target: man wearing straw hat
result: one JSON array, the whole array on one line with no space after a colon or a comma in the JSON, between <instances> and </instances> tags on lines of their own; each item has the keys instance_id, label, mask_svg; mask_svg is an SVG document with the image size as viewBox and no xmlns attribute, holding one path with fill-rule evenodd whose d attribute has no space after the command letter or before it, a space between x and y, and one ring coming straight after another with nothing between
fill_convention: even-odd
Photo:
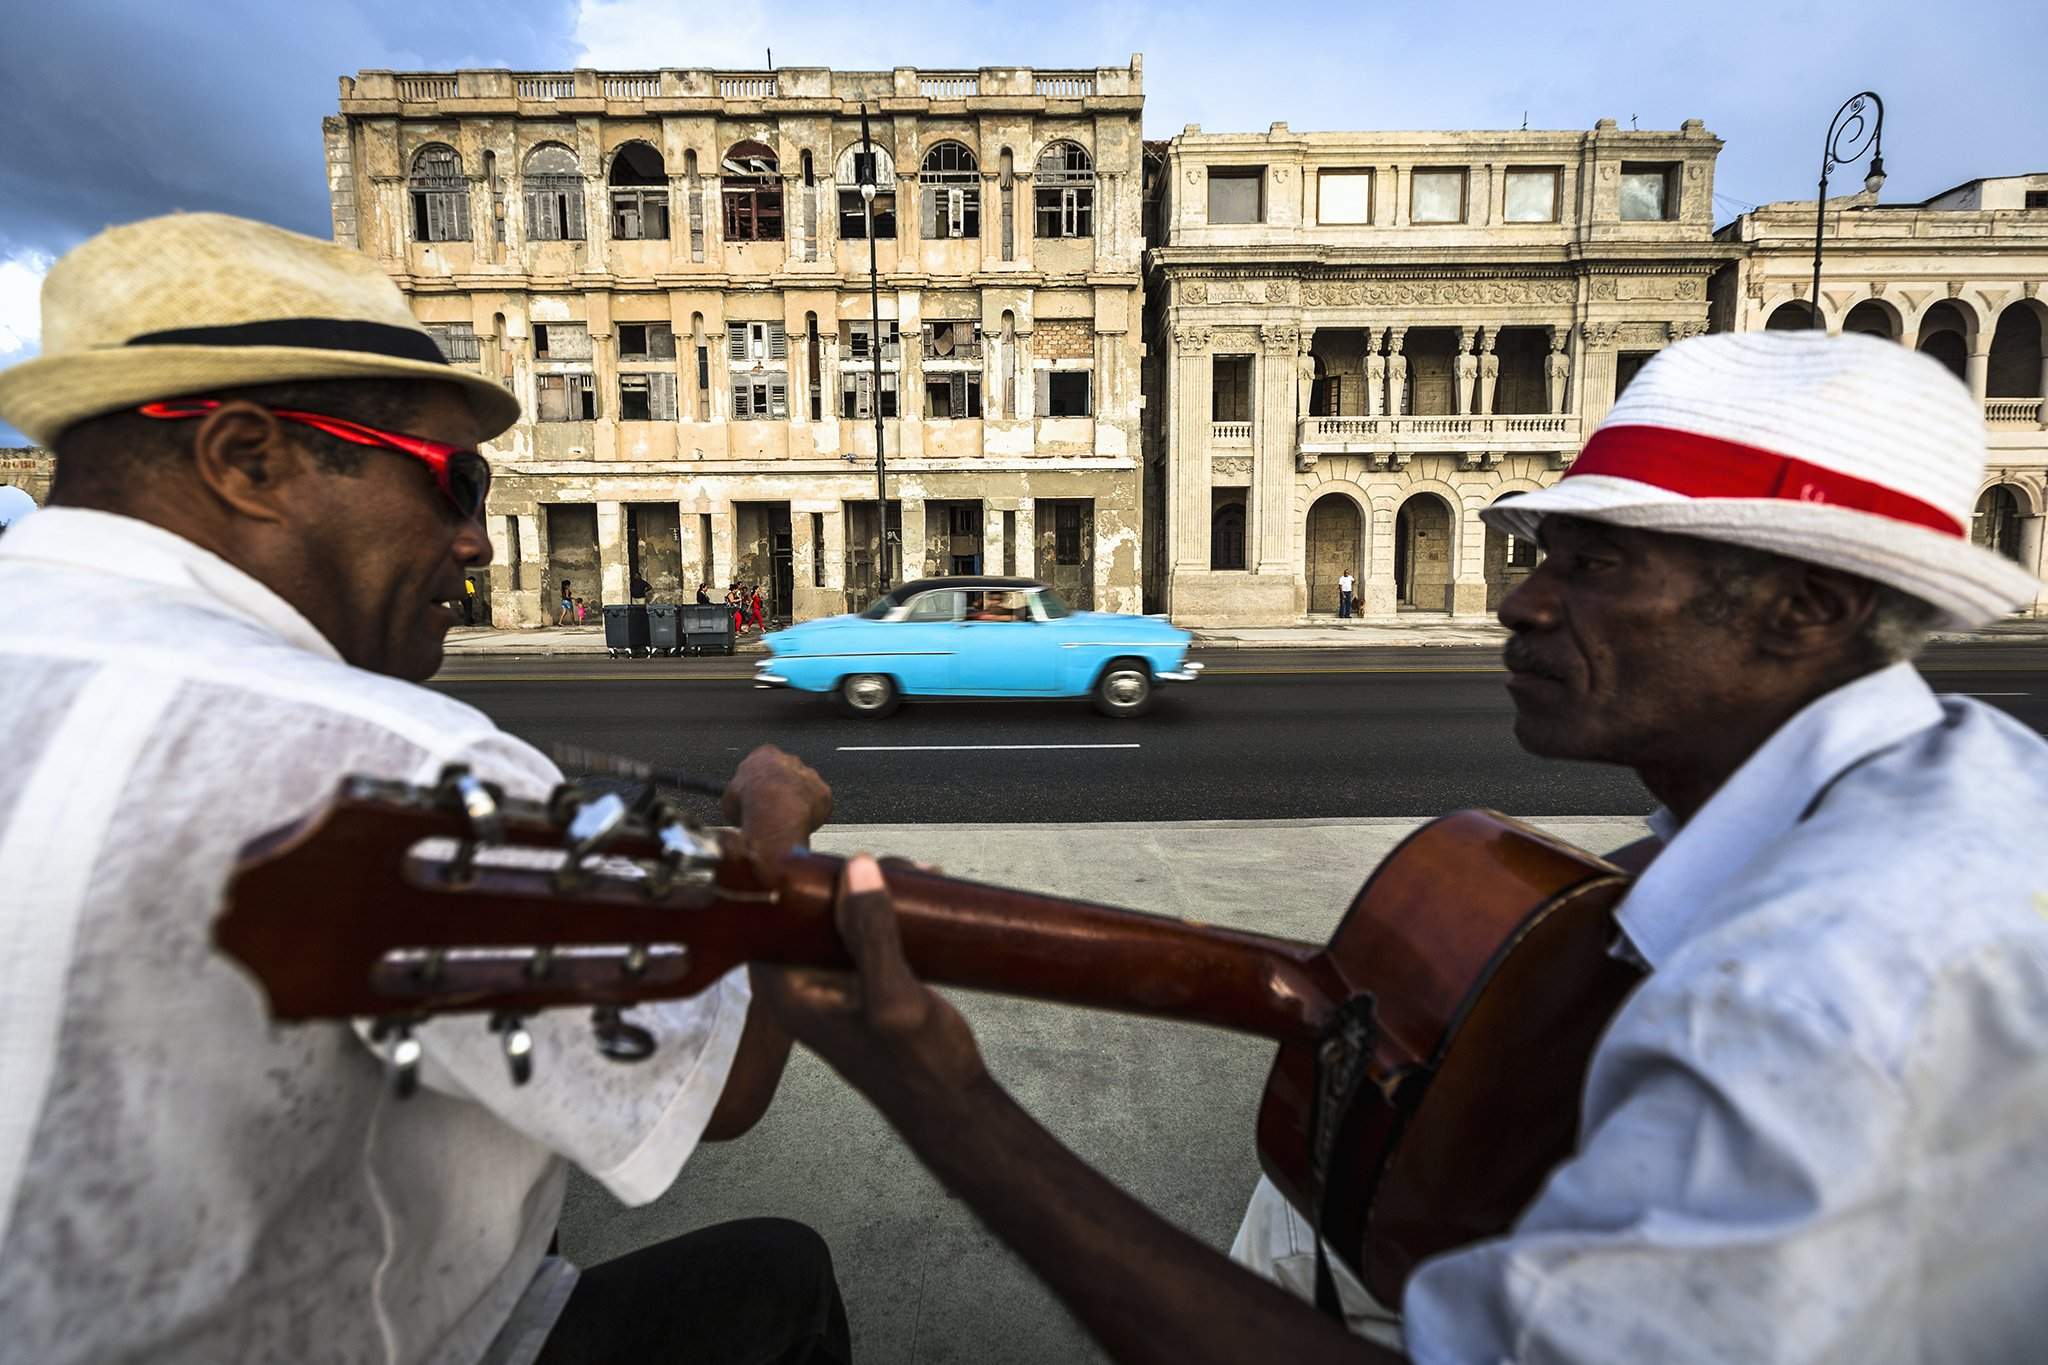
<instances>
[{"instance_id":1,"label":"man wearing straw hat","mask_svg":"<svg viewBox=\"0 0 2048 1365\"><path fill-rule=\"evenodd\" d=\"M965 1021L909 971L878 867L852 862L839 922L860 973L787 972L762 987L789 1028L871 1097L930 1166L1034 1268L1121 1361L1718 1362L2004 1362L2042 1358L2048 1302L2048 743L2001 712L1967 698L1936 698L1909 662L1931 627L1972 629L2034 598L2038 583L1966 535L1986 465L1982 420L1967 390L1930 359L1876 338L1760 332L1684 341L1646 366L1558 485L1488 509L1489 522L1540 542L1547 556L1501 607L1518 739L1535 754L1631 766L1660 802L1613 949L1646 973L1600 1042L1581 1097L1581 1142L1509 1234L1427 1261L1408 1282L1398 1320L1343 1278L1317 1313L1313 1237L1263 1181L1228 1259L1165 1224L1058 1145L985 1074Z\"/></svg>"},{"instance_id":2,"label":"man wearing straw hat","mask_svg":"<svg viewBox=\"0 0 2048 1365\"><path fill-rule=\"evenodd\" d=\"M350 772L426 781L458 761L517 796L543 797L560 779L553 765L470 708L412 684L437 670L468 570L490 563L482 521L491 470L476 447L517 420L514 398L481 376L448 366L391 281L362 254L242 219L192 213L110 229L57 262L42 290L43 355L0 374L0 415L58 454L50 505L0 541L0 599L49 603L33 620L0 620L0 950L0 1361L566 1361L633 1358L828 1362L847 1358L846 1323L825 1245L803 1226L767 1219L717 1226L618 1259L581 1276L548 1252L571 1160L629 1204L663 1192L698 1141L742 1133L772 1098L790 1045L737 972L695 1000L638 1010L658 1050L630 1069L597 1057L581 1019L548 1013L531 1022L543 1064L516 1086L493 1036L461 1020L422 1027L421 1093L393 1103L378 1058L347 1028L271 1029L254 986L211 952L207 931L238 848L251 837L318 806ZM743 763L727 804L763 850L800 844L830 811L829 795L809 770L770 749Z\"/></svg>"}]
</instances>

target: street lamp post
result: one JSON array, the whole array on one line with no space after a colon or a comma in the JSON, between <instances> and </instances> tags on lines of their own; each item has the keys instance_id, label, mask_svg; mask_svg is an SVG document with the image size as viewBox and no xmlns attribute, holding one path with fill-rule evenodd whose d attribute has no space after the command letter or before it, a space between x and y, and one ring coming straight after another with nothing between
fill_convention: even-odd
<instances>
[{"instance_id":1,"label":"street lamp post","mask_svg":"<svg viewBox=\"0 0 2048 1365\"><path fill-rule=\"evenodd\" d=\"M880 397L882 390L878 276L874 205L877 190L878 168L871 142L867 109L864 103L861 112L862 151L858 169L859 190L863 201L870 262L871 330L869 340L873 378L870 404L875 430L878 534L876 579L878 596L888 593L890 574L887 523L886 474L883 420Z\"/></svg>"},{"instance_id":2,"label":"street lamp post","mask_svg":"<svg viewBox=\"0 0 2048 1365\"><path fill-rule=\"evenodd\" d=\"M1827 132L1817 198L1813 281L1810 305L1814 329L1825 328L1820 292L1822 253L1829 174L1839 165L1859 158L1867 146L1872 155L1864 189L1875 196L1886 178L1881 154L1882 100L1874 91L1864 91L1850 98L1838 110Z\"/></svg>"}]
</instances>

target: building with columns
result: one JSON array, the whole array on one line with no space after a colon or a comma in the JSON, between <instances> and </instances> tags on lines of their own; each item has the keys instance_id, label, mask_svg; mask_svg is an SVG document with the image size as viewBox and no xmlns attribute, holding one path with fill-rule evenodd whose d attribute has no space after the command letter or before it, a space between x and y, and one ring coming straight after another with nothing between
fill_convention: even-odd
<instances>
[{"instance_id":1,"label":"building with columns","mask_svg":"<svg viewBox=\"0 0 2048 1365\"><path fill-rule=\"evenodd\" d=\"M1823 271L1818 302L1821 320L1830 331L1866 332L1913 346L1949 367L1984 407L1991 460L1973 517L1972 538L2018 562L2039 578L2048 572L2043 533L2048 497L2048 299L2048 173L1972 180L1920 203L1882 204L1868 192L1828 200L1823 228ZM1813 200L1766 204L1722 227L1716 238L1742 250L1714 279L1710 311L1716 331L1813 326L1813 253L1817 216ZM2048 591L2029 613L2048 616Z\"/></svg>"},{"instance_id":2,"label":"building with columns","mask_svg":"<svg viewBox=\"0 0 2048 1365\"><path fill-rule=\"evenodd\" d=\"M707 71L362 73L340 81L340 112L323 122L335 237L383 263L453 361L497 378L518 395L527 418L487 447L497 475L487 512L497 561L484 574L495 625L545 623L565 581L591 604L626 601L632 579L645 578L657 600L690 600L697 585L758 584L773 617L802 619L864 606L883 566L891 583L933 572L1000 572L1043 577L1080 606L1136 611L1140 588L1141 62L1086 70ZM863 198L862 109L874 137L873 205ZM876 413L887 457L887 503L876 501ZM870 241L879 267L879 329L870 324Z\"/></svg>"},{"instance_id":3,"label":"building with columns","mask_svg":"<svg viewBox=\"0 0 2048 1365\"><path fill-rule=\"evenodd\" d=\"M1482 526L1480 508L1555 480L1636 369L1662 345L1706 330L1708 279L1741 248L1714 242L1710 194L1720 141L1695 120L1674 131L1624 131L1604 119L1590 132L1371 132L1211 134L1194 127L1148 150L1147 599L1184 624L1284 623L1337 609L1339 576L1353 574L1365 617L1483 616L1533 564L1533 552Z\"/></svg>"}]
</instances>

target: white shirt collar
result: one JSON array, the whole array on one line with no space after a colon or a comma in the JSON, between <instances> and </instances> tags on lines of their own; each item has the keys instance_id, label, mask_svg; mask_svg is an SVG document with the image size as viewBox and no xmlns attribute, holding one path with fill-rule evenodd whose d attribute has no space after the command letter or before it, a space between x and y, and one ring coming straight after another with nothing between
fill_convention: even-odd
<instances>
[{"instance_id":1,"label":"white shirt collar","mask_svg":"<svg viewBox=\"0 0 2048 1365\"><path fill-rule=\"evenodd\" d=\"M296 608L249 574L185 538L150 523L122 515L68 507L50 507L25 518L0 538L0 560L38 562L147 584L152 595L185 597L262 626L289 644L329 659L340 660L339 652Z\"/></svg>"},{"instance_id":2,"label":"white shirt collar","mask_svg":"<svg viewBox=\"0 0 2048 1365\"><path fill-rule=\"evenodd\" d=\"M1653 969L1715 921L1708 912L1715 894L1741 874L1756 854L1805 817L1833 782L1861 760L1941 721L1941 705L1911 663L1901 662L1863 676L1810 703L1769 737L1685 825L1661 807L1648 818L1652 829L1666 846L1634 885L1616 915L1631 944Z\"/></svg>"}]
</instances>

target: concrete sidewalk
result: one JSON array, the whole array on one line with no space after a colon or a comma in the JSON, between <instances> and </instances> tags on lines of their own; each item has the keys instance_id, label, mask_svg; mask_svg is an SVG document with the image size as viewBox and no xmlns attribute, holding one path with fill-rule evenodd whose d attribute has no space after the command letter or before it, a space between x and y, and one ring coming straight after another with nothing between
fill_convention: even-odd
<instances>
[{"instance_id":1,"label":"concrete sidewalk","mask_svg":"<svg viewBox=\"0 0 2048 1365\"><path fill-rule=\"evenodd\" d=\"M627 1210L580 1174L573 1178L561 1231L565 1253L587 1265L711 1223L758 1214L791 1217L815 1227L831 1245L862 1365L1045 1365L1105 1358L1037 1281L928 1175L876 1113L825 1067L800 1049L764 1122L737 1142L702 1147L670 1190L649 1206ZM1196 1027L957 992L953 996L973 1025L992 1075L1072 1150L1156 1211L1213 1247L1227 1248L1258 1172L1253 1122L1274 1047L1263 1041ZM1324 941L1374 865L1420 821L1361 819L1170 824L837 826L820 832L820 849L893 853L929 860L958 875L1316 942ZM1592 851L1610 851L1644 832L1636 818L1564 818L1532 821Z\"/></svg>"}]
</instances>

